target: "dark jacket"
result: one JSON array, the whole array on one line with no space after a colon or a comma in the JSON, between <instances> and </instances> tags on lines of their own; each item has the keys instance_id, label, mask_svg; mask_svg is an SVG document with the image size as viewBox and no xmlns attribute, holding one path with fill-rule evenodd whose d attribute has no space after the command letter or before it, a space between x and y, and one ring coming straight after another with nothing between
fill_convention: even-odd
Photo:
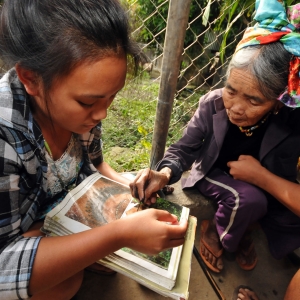
<instances>
[{"instance_id":1,"label":"dark jacket","mask_svg":"<svg viewBox=\"0 0 300 300\"><path fill-rule=\"evenodd\" d=\"M222 93L223 89L218 89L207 94L200 99L198 108L193 116L184 132L183 137L177 142L169 147L164 157L157 165L157 171L166 166L172 169L173 175L169 183L171 184L179 180L183 172L192 168L189 176L183 184L183 188L187 188L192 187L207 174L217 159L229 126L229 122L226 111L223 104ZM259 159L262 165L275 174L290 181L296 181L297 175L297 164L300 153L300 109L292 109L284 106L276 115L272 114L262 142L259 153Z\"/></svg>"}]
</instances>

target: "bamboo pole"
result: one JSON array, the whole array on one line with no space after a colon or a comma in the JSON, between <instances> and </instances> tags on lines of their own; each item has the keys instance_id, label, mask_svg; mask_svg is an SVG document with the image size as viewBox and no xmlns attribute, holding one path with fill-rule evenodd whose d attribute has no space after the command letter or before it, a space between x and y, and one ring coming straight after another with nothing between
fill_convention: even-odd
<instances>
[{"instance_id":1,"label":"bamboo pole","mask_svg":"<svg viewBox=\"0 0 300 300\"><path fill-rule=\"evenodd\" d=\"M179 72L183 49L184 41L189 15L191 0L170 0L170 3L167 22L166 33L163 58L161 72L161 76L154 128L154 132L152 141L151 160L151 165L155 166L158 161L162 158L164 154L174 99Z\"/></svg>"}]
</instances>

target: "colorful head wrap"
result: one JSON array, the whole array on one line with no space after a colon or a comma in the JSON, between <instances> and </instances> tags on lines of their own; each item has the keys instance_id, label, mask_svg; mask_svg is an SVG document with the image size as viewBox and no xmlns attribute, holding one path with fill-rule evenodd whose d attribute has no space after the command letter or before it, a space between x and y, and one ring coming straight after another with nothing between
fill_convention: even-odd
<instances>
[{"instance_id":1,"label":"colorful head wrap","mask_svg":"<svg viewBox=\"0 0 300 300\"><path fill-rule=\"evenodd\" d=\"M287 106L295 108L300 106L300 76L299 72L300 68L300 3L290 6L285 9L285 4L283 0L256 0L256 4L255 6L256 12L254 19L258 22L252 27L247 28L242 39L237 46L236 52L247 46L262 44L267 44L278 41L282 43L285 49L293 55L293 57L290 63L290 71L288 81L288 85L284 93L277 98Z\"/></svg>"}]
</instances>

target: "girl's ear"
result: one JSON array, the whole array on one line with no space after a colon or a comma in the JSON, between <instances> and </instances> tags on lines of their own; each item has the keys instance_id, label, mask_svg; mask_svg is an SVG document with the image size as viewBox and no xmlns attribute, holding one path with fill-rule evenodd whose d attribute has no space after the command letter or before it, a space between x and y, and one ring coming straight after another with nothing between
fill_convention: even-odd
<instances>
[{"instance_id":1,"label":"girl's ear","mask_svg":"<svg viewBox=\"0 0 300 300\"><path fill-rule=\"evenodd\" d=\"M41 94L41 83L38 77L35 72L32 71L24 68L17 64L15 67L19 79L23 84L27 93L32 96L40 96Z\"/></svg>"}]
</instances>

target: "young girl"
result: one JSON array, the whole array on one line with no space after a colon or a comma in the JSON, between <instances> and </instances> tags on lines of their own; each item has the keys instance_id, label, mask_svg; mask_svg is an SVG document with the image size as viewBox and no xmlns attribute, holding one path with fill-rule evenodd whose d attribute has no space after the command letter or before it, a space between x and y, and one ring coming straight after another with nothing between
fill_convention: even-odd
<instances>
[{"instance_id":1,"label":"young girl","mask_svg":"<svg viewBox=\"0 0 300 300\"><path fill-rule=\"evenodd\" d=\"M80 287L84 269L99 259L124 246L152 255L164 249L183 244L187 223L178 224L175 216L163 211L151 210L141 212L98 228L65 237L43 237L39 229L47 212L61 201L70 189L79 184L85 178L97 170L107 177L128 184L126 180L103 161L101 146L101 120L106 117L108 108L118 92L124 85L127 68L127 56L136 67L139 62L139 50L129 37L126 15L116 0L6 0L2 6L0 28L0 44L1 58L10 70L0 79L0 190L1 194L0 215L1 252L0 257L1 282L0 299L70 299ZM174 225L165 224L171 221Z\"/></svg>"}]
</instances>

